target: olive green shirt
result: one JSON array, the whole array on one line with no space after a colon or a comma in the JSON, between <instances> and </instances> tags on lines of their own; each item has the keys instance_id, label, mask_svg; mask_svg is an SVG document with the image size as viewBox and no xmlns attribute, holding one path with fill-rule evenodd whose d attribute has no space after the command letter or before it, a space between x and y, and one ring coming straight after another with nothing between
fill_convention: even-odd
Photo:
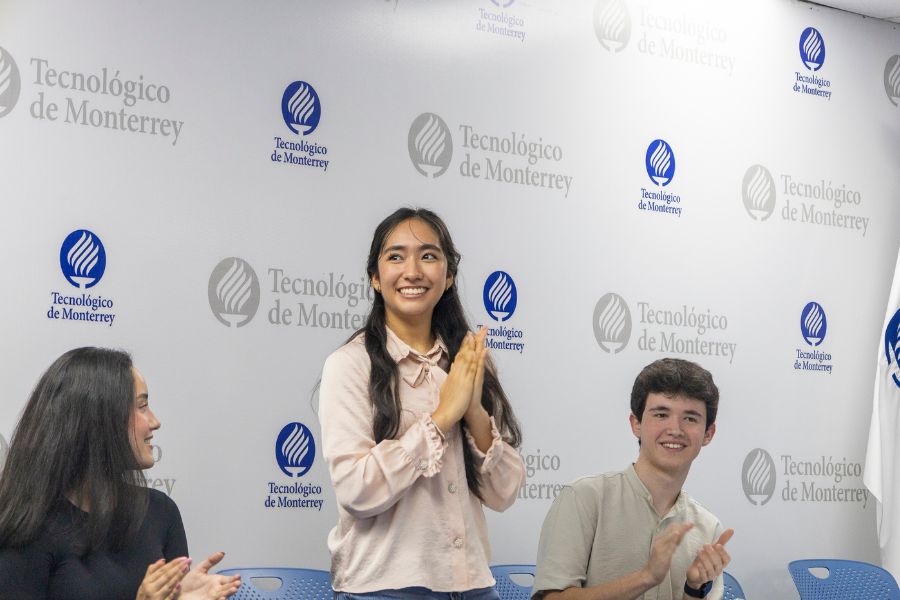
<instances>
[{"instance_id":1,"label":"olive green shirt","mask_svg":"<svg viewBox=\"0 0 900 600\"><path fill-rule=\"evenodd\" d=\"M652 542L674 522L691 522L695 525L684 537L673 557L670 570L660 585L645 592L640 600L682 600L687 570L704 544L715 543L723 529L716 517L682 491L668 514L661 519L655 510L650 493L639 478L632 465L623 471L582 478L563 488L551 507L544 521L539 542L533 597L540 598L545 591L564 590L570 587L588 587L617 579L644 568L648 561ZM721 575L707 596L707 600L719 600L724 592Z\"/></svg>"}]
</instances>

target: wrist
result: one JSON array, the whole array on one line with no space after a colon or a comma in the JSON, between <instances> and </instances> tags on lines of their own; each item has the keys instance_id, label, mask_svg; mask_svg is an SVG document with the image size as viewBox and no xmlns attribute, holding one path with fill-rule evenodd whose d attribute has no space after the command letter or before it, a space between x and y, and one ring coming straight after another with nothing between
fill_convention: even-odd
<instances>
[{"instance_id":1,"label":"wrist","mask_svg":"<svg viewBox=\"0 0 900 600\"><path fill-rule=\"evenodd\" d=\"M694 598L705 598L709 593L712 587L713 583L712 581L708 581L697 584L685 581L684 592L687 596Z\"/></svg>"}]
</instances>

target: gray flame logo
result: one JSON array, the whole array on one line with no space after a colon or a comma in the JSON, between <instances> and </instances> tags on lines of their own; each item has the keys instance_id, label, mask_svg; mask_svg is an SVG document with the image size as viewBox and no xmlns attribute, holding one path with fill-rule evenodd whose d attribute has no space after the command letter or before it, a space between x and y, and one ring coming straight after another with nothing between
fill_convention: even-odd
<instances>
[{"instance_id":1,"label":"gray flame logo","mask_svg":"<svg viewBox=\"0 0 900 600\"><path fill-rule=\"evenodd\" d=\"M602 47L608 51L618 52L624 49L630 40L631 30L631 24L630 15L624 0L598 0L594 13L594 26L596 35Z\"/></svg>"},{"instance_id":2,"label":"gray flame logo","mask_svg":"<svg viewBox=\"0 0 900 600\"><path fill-rule=\"evenodd\" d=\"M285 467L295 475L294 468L298 472L306 468L300 465L306 457L309 451L309 444L310 440L306 432L299 424L295 424L293 429L283 443L281 449L285 462Z\"/></svg>"},{"instance_id":3,"label":"gray flame logo","mask_svg":"<svg viewBox=\"0 0 900 600\"><path fill-rule=\"evenodd\" d=\"M87 232L83 232L78 242L74 244L67 254L67 262L72 269L73 274L73 278L78 280L83 279L88 283L94 280L91 273L99 260L99 246L94 241L94 237Z\"/></svg>"},{"instance_id":4,"label":"gray flame logo","mask_svg":"<svg viewBox=\"0 0 900 600\"><path fill-rule=\"evenodd\" d=\"M773 497L776 485L775 464L769 453L762 449L756 448L747 455L743 463L742 474L742 482L745 495L753 505L764 505Z\"/></svg>"},{"instance_id":5,"label":"gray flame logo","mask_svg":"<svg viewBox=\"0 0 900 600\"><path fill-rule=\"evenodd\" d=\"M593 321L594 333L600 347L607 353L617 353L622 351L627 345L630 338L632 325L630 311L624 299L616 293L607 293L597 303L594 310Z\"/></svg>"},{"instance_id":6,"label":"gray flame logo","mask_svg":"<svg viewBox=\"0 0 900 600\"><path fill-rule=\"evenodd\" d=\"M894 106L898 106L898 100L900 100L900 55L893 55L887 62L885 66L884 79L885 89L889 100Z\"/></svg>"},{"instance_id":7,"label":"gray flame logo","mask_svg":"<svg viewBox=\"0 0 900 600\"><path fill-rule=\"evenodd\" d=\"M434 178L440 176L448 169L452 156L452 139L450 131L446 124L438 115L431 113L423 113L413 121L409 131L408 140L408 148L410 157L417 171L424 176Z\"/></svg>"},{"instance_id":8,"label":"gray flame logo","mask_svg":"<svg viewBox=\"0 0 900 600\"><path fill-rule=\"evenodd\" d=\"M0 46L0 117L6 116L15 106L19 98L21 85L20 75L16 64L9 53Z\"/></svg>"},{"instance_id":9,"label":"gray flame logo","mask_svg":"<svg viewBox=\"0 0 900 600\"><path fill-rule=\"evenodd\" d=\"M308 84L302 84L295 92L288 103L288 110L293 117L295 125L306 125L308 120L312 115L315 109L315 98L310 92Z\"/></svg>"},{"instance_id":10,"label":"gray flame logo","mask_svg":"<svg viewBox=\"0 0 900 600\"><path fill-rule=\"evenodd\" d=\"M494 283L488 291L488 297L492 307L492 313L502 321L501 315L506 316L505 310L512 297L512 286L506 275L502 274Z\"/></svg>"},{"instance_id":11,"label":"gray flame logo","mask_svg":"<svg viewBox=\"0 0 900 600\"><path fill-rule=\"evenodd\" d=\"M750 167L744 175L742 186L742 193L744 205L748 213L754 220L763 221L770 217L774 210L776 197L776 188L774 180L769 171L764 167L758 164Z\"/></svg>"},{"instance_id":12,"label":"gray flame logo","mask_svg":"<svg viewBox=\"0 0 900 600\"><path fill-rule=\"evenodd\" d=\"M242 327L251 321L257 312L260 300L260 290L259 283L256 273L248 263L242 259L235 257L231 257L223 260L217 265L210 276L208 288L208 296L211 309L213 313L220 322L229 327Z\"/></svg>"}]
</instances>

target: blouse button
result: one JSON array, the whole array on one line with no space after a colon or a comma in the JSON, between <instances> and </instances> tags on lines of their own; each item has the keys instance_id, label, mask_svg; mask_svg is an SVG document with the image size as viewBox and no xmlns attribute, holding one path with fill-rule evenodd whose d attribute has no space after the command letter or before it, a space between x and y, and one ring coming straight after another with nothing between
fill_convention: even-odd
<instances>
[{"instance_id":1,"label":"blouse button","mask_svg":"<svg viewBox=\"0 0 900 600\"><path fill-rule=\"evenodd\" d=\"M426 460L425 459L421 459L417 464L417 469L421 471L423 471L427 469L428 464Z\"/></svg>"},{"instance_id":2,"label":"blouse button","mask_svg":"<svg viewBox=\"0 0 900 600\"><path fill-rule=\"evenodd\" d=\"M457 490L457 486L455 482L451 482L450 484L449 482L448 489L449 493L454 494Z\"/></svg>"},{"instance_id":3,"label":"blouse button","mask_svg":"<svg viewBox=\"0 0 900 600\"><path fill-rule=\"evenodd\" d=\"M462 548L463 544L463 542L462 538L458 537L453 540L453 546L458 549Z\"/></svg>"}]
</instances>

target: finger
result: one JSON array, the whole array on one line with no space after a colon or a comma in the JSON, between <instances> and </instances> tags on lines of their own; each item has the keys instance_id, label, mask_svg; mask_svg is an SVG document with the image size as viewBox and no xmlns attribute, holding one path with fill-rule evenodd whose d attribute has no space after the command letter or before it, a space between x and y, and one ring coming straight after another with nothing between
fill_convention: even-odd
<instances>
[{"instance_id":1,"label":"finger","mask_svg":"<svg viewBox=\"0 0 900 600\"><path fill-rule=\"evenodd\" d=\"M480 348L484 346L484 343L486 339L487 333L487 327L481 326L475 337L474 341L476 348Z\"/></svg>"},{"instance_id":2,"label":"finger","mask_svg":"<svg viewBox=\"0 0 900 600\"><path fill-rule=\"evenodd\" d=\"M725 545L732 537L734 533L733 529L729 528L723 532L719 538L716 543L718 544Z\"/></svg>"},{"instance_id":3,"label":"finger","mask_svg":"<svg viewBox=\"0 0 900 600\"><path fill-rule=\"evenodd\" d=\"M224 557L225 553L220 551L211 555L204 560L197 566L197 570L203 574L207 574L211 568L220 562Z\"/></svg>"}]
</instances>

